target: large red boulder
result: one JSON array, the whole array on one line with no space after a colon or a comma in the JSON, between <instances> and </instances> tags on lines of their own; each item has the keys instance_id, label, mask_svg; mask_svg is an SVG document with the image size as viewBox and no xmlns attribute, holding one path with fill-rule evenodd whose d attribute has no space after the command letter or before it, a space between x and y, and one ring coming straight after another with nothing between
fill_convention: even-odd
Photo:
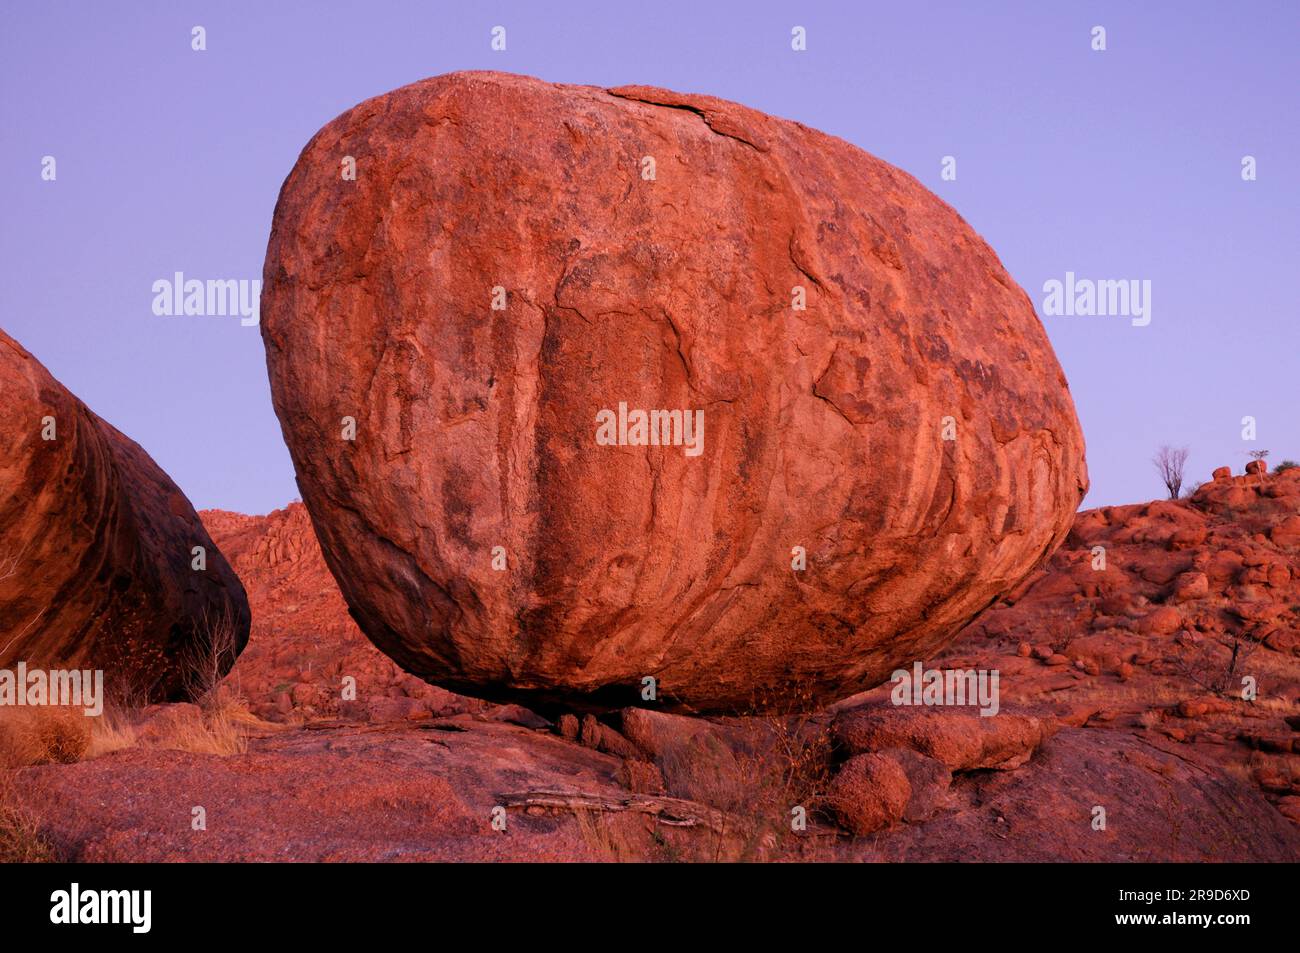
<instances>
[{"instance_id":1,"label":"large red boulder","mask_svg":"<svg viewBox=\"0 0 1300 953\"><path fill-rule=\"evenodd\" d=\"M607 90L494 73L458 73L426 80L362 103L330 123L308 143L280 192L266 260L261 312L273 398L326 559L363 631L405 668L445 687L479 695L619 706L638 700L644 677L655 677L661 704L708 711L761 705L794 683L810 702L846 695L882 681L896 665L928 654L1035 568L1062 541L1087 484L1082 439L1065 380L1032 305L989 248L955 212L909 176L838 138L722 100L638 86ZM652 440L641 411L681 412L654 416Z\"/></svg>"},{"instance_id":2,"label":"large red boulder","mask_svg":"<svg viewBox=\"0 0 1300 953\"><path fill-rule=\"evenodd\" d=\"M135 701L180 699L230 665L247 640L250 618L243 587L210 538L186 497L140 447L88 409L17 342L0 330L0 387L5 425L0 429L0 668L12 670L22 661L31 669L104 669L107 689L116 698Z\"/></svg>"}]
</instances>

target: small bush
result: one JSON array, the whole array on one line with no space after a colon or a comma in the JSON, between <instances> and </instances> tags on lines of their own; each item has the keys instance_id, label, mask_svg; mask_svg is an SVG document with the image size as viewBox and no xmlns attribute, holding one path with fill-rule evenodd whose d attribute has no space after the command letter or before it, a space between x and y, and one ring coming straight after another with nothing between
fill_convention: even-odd
<instances>
[{"instance_id":1,"label":"small bush","mask_svg":"<svg viewBox=\"0 0 1300 953\"><path fill-rule=\"evenodd\" d=\"M39 819L32 810L19 800L12 772L0 770L0 863L27 863L52 862L58 859L52 846L41 833Z\"/></svg>"},{"instance_id":2,"label":"small bush","mask_svg":"<svg viewBox=\"0 0 1300 953\"><path fill-rule=\"evenodd\" d=\"M247 733L244 727L251 719L243 709L229 699L205 709L193 704L172 705L137 715L130 746L141 749L156 749L185 751L198 754L228 755L244 753L247 749Z\"/></svg>"},{"instance_id":3,"label":"small bush","mask_svg":"<svg viewBox=\"0 0 1300 953\"><path fill-rule=\"evenodd\" d=\"M0 720L0 766L12 768L49 763L75 763L83 758L91 746L92 731L88 719L78 710L48 707L9 709Z\"/></svg>"},{"instance_id":4,"label":"small bush","mask_svg":"<svg viewBox=\"0 0 1300 953\"><path fill-rule=\"evenodd\" d=\"M205 612L198 625L194 640L182 651L179 660L186 691L190 699L206 709L215 705L223 679L233 667L239 655L239 647L236 635L236 628L229 609L214 615Z\"/></svg>"},{"instance_id":5,"label":"small bush","mask_svg":"<svg viewBox=\"0 0 1300 953\"><path fill-rule=\"evenodd\" d=\"M91 739L91 728L86 719L80 712L52 709L47 716L38 720L38 740L44 761L69 765L78 761L87 753Z\"/></svg>"},{"instance_id":6,"label":"small bush","mask_svg":"<svg viewBox=\"0 0 1300 953\"><path fill-rule=\"evenodd\" d=\"M181 722L172 737L157 746L195 753L225 756L245 753L247 749L247 736L237 712L229 707L222 706L209 709L200 717Z\"/></svg>"},{"instance_id":7,"label":"small bush","mask_svg":"<svg viewBox=\"0 0 1300 953\"><path fill-rule=\"evenodd\" d=\"M1275 474L1279 474L1285 471L1299 467L1300 467L1300 463L1289 459L1284 459L1276 465L1273 471Z\"/></svg>"}]
</instances>

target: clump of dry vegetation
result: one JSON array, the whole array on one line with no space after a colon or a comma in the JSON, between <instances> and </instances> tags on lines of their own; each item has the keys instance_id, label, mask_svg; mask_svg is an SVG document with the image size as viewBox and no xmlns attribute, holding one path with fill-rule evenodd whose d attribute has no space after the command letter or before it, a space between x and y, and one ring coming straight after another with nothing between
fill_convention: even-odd
<instances>
[{"instance_id":1,"label":"clump of dry vegetation","mask_svg":"<svg viewBox=\"0 0 1300 953\"><path fill-rule=\"evenodd\" d=\"M580 837L601 860L620 863L637 862L646 859L647 832L644 827L646 822L639 816L624 814L611 814L592 811L576 811L574 815ZM655 839L650 842L662 845L662 840Z\"/></svg>"},{"instance_id":2,"label":"clump of dry vegetation","mask_svg":"<svg viewBox=\"0 0 1300 953\"><path fill-rule=\"evenodd\" d=\"M214 615L205 614L199 628L199 636L182 654L179 660L186 691L195 706L178 709L179 714L169 722L169 730L153 741L153 746L206 754L226 755L244 753L247 749L247 727L255 721L237 684L230 684L226 679L239 655L235 624L227 611Z\"/></svg>"},{"instance_id":3,"label":"clump of dry vegetation","mask_svg":"<svg viewBox=\"0 0 1300 953\"><path fill-rule=\"evenodd\" d=\"M248 726L257 721L248 711L246 703L238 695L224 695L203 706L174 706L162 725L151 725L137 744L149 747L223 756L246 753L248 745Z\"/></svg>"},{"instance_id":4,"label":"clump of dry vegetation","mask_svg":"<svg viewBox=\"0 0 1300 953\"><path fill-rule=\"evenodd\" d=\"M682 832L660 830L655 838L665 859L747 862L820 857L834 848L835 832L816 823L833 772L828 716L819 711L811 686L793 683L757 693L749 711L740 717L717 720L714 732L698 735L686 743L664 751L657 763L669 794L716 808L720 819L718 826L695 829L693 837L681 837Z\"/></svg>"},{"instance_id":5,"label":"clump of dry vegetation","mask_svg":"<svg viewBox=\"0 0 1300 953\"><path fill-rule=\"evenodd\" d=\"M117 691L106 700L100 716L86 716L81 709L47 706L0 709L0 767L16 768L34 765L76 762L134 748L166 749L224 756L246 752L249 726L257 722L237 688L222 682L237 652L233 625L228 616L203 619L201 639L178 660L193 704L157 706L146 704L144 695L127 682L116 683Z\"/></svg>"},{"instance_id":6,"label":"clump of dry vegetation","mask_svg":"<svg viewBox=\"0 0 1300 953\"><path fill-rule=\"evenodd\" d=\"M224 756L246 752L249 726L257 721L239 697L223 694L219 701L208 708L187 704L133 708L106 706L102 716L90 717L65 709L36 709L37 715L0 720L0 763L11 767L72 762L101 757L123 750L138 749L173 750Z\"/></svg>"},{"instance_id":7,"label":"clump of dry vegetation","mask_svg":"<svg viewBox=\"0 0 1300 953\"><path fill-rule=\"evenodd\" d=\"M735 757L739 768L739 782L730 793L725 811L735 821L734 859L744 861L779 859L785 857L819 855L834 844L834 835L819 828L814 817L824 809L826 792L833 772L829 718L819 710L811 687L795 683L758 694L749 716L738 720ZM794 823L796 809L801 809L807 827L796 831Z\"/></svg>"},{"instance_id":8,"label":"clump of dry vegetation","mask_svg":"<svg viewBox=\"0 0 1300 953\"><path fill-rule=\"evenodd\" d=\"M74 763L85 755L91 744L92 729L89 720L79 710L53 707L32 707L28 708L11 708L0 711L0 768L16 768L31 765L55 763Z\"/></svg>"},{"instance_id":9,"label":"clump of dry vegetation","mask_svg":"<svg viewBox=\"0 0 1300 953\"><path fill-rule=\"evenodd\" d=\"M1255 633L1232 632L1214 636L1195 636L1183 643L1184 651L1173 660L1173 666L1177 673L1203 689L1219 696L1236 696L1241 690L1241 675L1246 669L1246 664L1262 643Z\"/></svg>"},{"instance_id":10,"label":"clump of dry vegetation","mask_svg":"<svg viewBox=\"0 0 1300 953\"><path fill-rule=\"evenodd\" d=\"M595 854L605 860L748 862L832 859L839 833L816 819L823 812L833 764L828 716L819 710L811 687L791 684L757 694L748 711L738 717L711 719L706 727L668 742L641 770L630 771L633 762L625 762L625 785L665 808L665 812L606 809L599 803L573 805L578 835Z\"/></svg>"},{"instance_id":11,"label":"clump of dry vegetation","mask_svg":"<svg viewBox=\"0 0 1300 953\"><path fill-rule=\"evenodd\" d=\"M83 756L90 744L91 732L89 721L79 710L44 707L0 708L0 863L52 862L60 859L54 846L42 832L40 818L33 806L37 799L21 797L18 769L33 765L75 762Z\"/></svg>"},{"instance_id":12,"label":"clump of dry vegetation","mask_svg":"<svg viewBox=\"0 0 1300 953\"><path fill-rule=\"evenodd\" d=\"M219 704L225 677L233 668L239 653L235 623L227 608L224 612L214 614L206 611L200 620L195 638L184 649L177 660L186 694L197 704L206 709ZM237 686L230 687L237 691Z\"/></svg>"},{"instance_id":13,"label":"clump of dry vegetation","mask_svg":"<svg viewBox=\"0 0 1300 953\"><path fill-rule=\"evenodd\" d=\"M51 862L59 859L53 846L42 833L38 817L33 810L18 797L13 770L0 769L0 863L28 863Z\"/></svg>"}]
</instances>

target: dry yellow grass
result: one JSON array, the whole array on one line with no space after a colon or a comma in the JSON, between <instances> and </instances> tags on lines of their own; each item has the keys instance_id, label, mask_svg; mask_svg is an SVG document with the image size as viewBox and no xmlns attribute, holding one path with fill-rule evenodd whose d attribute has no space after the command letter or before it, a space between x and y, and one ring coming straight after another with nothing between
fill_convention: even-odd
<instances>
[{"instance_id":1,"label":"dry yellow grass","mask_svg":"<svg viewBox=\"0 0 1300 953\"><path fill-rule=\"evenodd\" d=\"M129 710L113 706L106 706L102 714L93 721L90 746L86 754L86 759L94 759L117 751L136 747L139 731L135 718Z\"/></svg>"},{"instance_id":2,"label":"dry yellow grass","mask_svg":"<svg viewBox=\"0 0 1300 953\"><path fill-rule=\"evenodd\" d=\"M175 721L170 732L152 743L153 747L197 753L224 756L246 753L248 744L248 736L240 715L240 710L226 706L214 706Z\"/></svg>"},{"instance_id":3,"label":"dry yellow grass","mask_svg":"<svg viewBox=\"0 0 1300 953\"><path fill-rule=\"evenodd\" d=\"M644 823L640 817L625 815L614 815L597 812L577 811L575 817L579 833L582 839L602 861L620 863L633 862L646 859L646 846L649 839L644 829Z\"/></svg>"},{"instance_id":4,"label":"dry yellow grass","mask_svg":"<svg viewBox=\"0 0 1300 953\"><path fill-rule=\"evenodd\" d=\"M148 712L119 708L109 708L95 721L88 757L98 757L126 749L172 750L223 756L245 753L248 745L248 730L257 720L238 696L222 695L219 702L207 706L177 705Z\"/></svg>"},{"instance_id":5,"label":"dry yellow grass","mask_svg":"<svg viewBox=\"0 0 1300 953\"><path fill-rule=\"evenodd\" d=\"M0 767L11 768L50 763L72 763L81 759L90 746L92 730L88 719L78 710L54 707L0 708Z\"/></svg>"},{"instance_id":6,"label":"dry yellow grass","mask_svg":"<svg viewBox=\"0 0 1300 953\"><path fill-rule=\"evenodd\" d=\"M159 749L225 756L247 752L249 729L259 723L239 696L224 693L214 697L209 706L177 705L151 711L108 705L99 717L87 717L81 711L62 708L0 708L0 768L15 768L43 764L72 763L131 749Z\"/></svg>"}]
</instances>

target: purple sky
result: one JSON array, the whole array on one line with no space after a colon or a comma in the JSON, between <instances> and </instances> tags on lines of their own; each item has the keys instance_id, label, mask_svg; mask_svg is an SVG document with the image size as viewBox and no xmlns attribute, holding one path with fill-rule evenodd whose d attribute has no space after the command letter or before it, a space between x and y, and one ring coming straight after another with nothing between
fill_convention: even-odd
<instances>
[{"instance_id":1,"label":"purple sky","mask_svg":"<svg viewBox=\"0 0 1300 953\"><path fill-rule=\"evenodd\" d=\"M1160 443L1191 446L1190 475L1201 481L1219 464L1241 471L1252 448L1300 460L1300 328L1297 301L1300 234L1300 3L803 3L745 2L724 13L711 3L248 2L7 3L0 31L0 209L1 324L93 409L142 444L198 506L265 512L298 495L271 405L260 334L234 317L156 317L151 284L178 271L197 278L259 278L276 194L306 140L323 124L360 100L421 78L458 69L497 69L602 86L641 83L720 96L833 133L908 171L955 207L988 242L1041 309L1044 281L1065 276L1152 281L1152 322L1136 328L1124 317L1045 317L1045 324L1072 386L1088 445L1092 506L1152 499L1160 490L1148 458ZM507 27L508 51L491 52L489 30ZM808 51L791 52L790 29L807 27ZM1243 155L1258 158L1258 181L1241 181ZM1089 49L1094 24L1107 28L1107 52ZM1241 417L1258 420L1258 441L1241 441ZM944 155L957 158L957 181L939 178ZM207 51L191 51L190 30L206 27ZM57 158L57 181L41 181L44 155Z\"/></svg>"}]
</instances>

